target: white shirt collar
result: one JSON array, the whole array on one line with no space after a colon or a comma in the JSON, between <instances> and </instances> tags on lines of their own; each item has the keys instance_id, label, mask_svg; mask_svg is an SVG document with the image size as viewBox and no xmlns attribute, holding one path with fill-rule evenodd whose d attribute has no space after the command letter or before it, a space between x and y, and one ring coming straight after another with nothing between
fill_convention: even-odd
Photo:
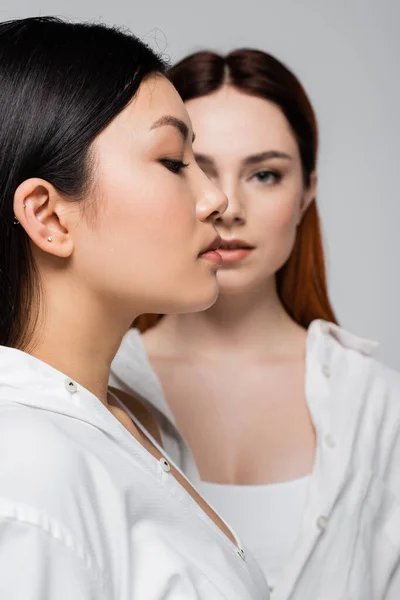
<instances>
[{"instance_id":1,"label":"white shirt collar","mask_svg":"<svg viewBox=\"0 0 400 600\"><path fill-rule=\"evenodd\" d=\"M132 393L132 389L145 402L164 416L175 426L175 420L172 412L167 402L162 386L149 361L146 352L140 332L136 329L132 328L125 334L117 354L115 357L111 367L110 385L119 388L128 393Z\"/></svg>"},{"instance_id":2,"label":"white shirt collar","mask_svg":"<svg viewBox=\"0 0 400 600\"><path fill-rule=\"evenodd\" d=\"M48 364L29 354L20 350L3 346L0 346L0 398L6 401L12 401L23 405L59 413L84 421L112 434L116 434L116 419L101 401L96 396L81 385Z\"/></svg>"},{"instance_id":3,"label":"white shirt collar","mask_svg":"<svg viewBox=\"0 0 400 600\"><path fill-rule=\"evenodd\" d=\"M335 324L322 320L315 320L310 325L308 331L308 337L311 341L312 338L323 339L331 338L340 344L343 348L357 351L367 356L372 356L380 346L378 342L357 336L349 332Z\"/></svg>"},{"instance_id":4,"label":"white shirt collar","mask_svg":"<svg viewBox=\"0 0 400 600\"><path fill-rule=\"evenodd\" d=\"M130 394L134 390L146 402L167 418L169 422L175 425L175 419L167 402L161 385L148 359L140 332L136 329L130 329L124 337L121 346L112 364L112 372L110 383ZM336 325L323 320L315 320L310 324L307 335L307 354L319 353L321 361L325 360L329 362L330 347L332 343L340 346L345 350L352 349L368 356L372 355L379 346L377 342L358 337L348 332Z\"/></svg>"}]
</instances>

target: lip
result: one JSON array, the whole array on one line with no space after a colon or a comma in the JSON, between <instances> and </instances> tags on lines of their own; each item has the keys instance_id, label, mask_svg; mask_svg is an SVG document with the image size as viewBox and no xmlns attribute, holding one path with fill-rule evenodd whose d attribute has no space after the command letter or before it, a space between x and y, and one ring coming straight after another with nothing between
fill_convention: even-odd
<instances>
[{"instance_id":1,"label":"lip","mask_svg":"<svg viewBox=\"0 0 400 600\"><path fill-rule=\"evenodd\" d=\"M231 250L244 249L253 250L254 246L243 240L234 238L235 239L223 239L222 237L220 247L221 250Z\"/></svg>"},{"instance_id":2,"label":"lip","mask_svg":"<svg viewBox=\"0 0 400 600\"><path fill-rule=\"evenodd\" d=\"M236 262L242 260L248 256L256 248L244 240L234 238L236 239L221 239L221 245L219 249L219 253L222 257L224 263L232 262Z\"/></svg>"},{"instance_id":3,"label":"lip","mask_svg":"<svg viewBox=\"0 0 400 600\"><path fill-rule=\"evenodd\" d=\"M199 257L215 265L220 266L223 264L223 259L219 251L213 250L211 250L200 254Z\"/></svg>"},{"instance_id":4,"label":"lip","mask_svg":"<svg viewBox=\"0 0 400 600\"><path fill-rule=\"evenodd\" d=\"M215 251L219 249L221 245L221 238L218 234L212 241L212 242L205 247L199 254L199 256L200 256L209 252L211 252Z\"/></svg>"},{"instance_id":5,"label":"lip","mask_svg":"<svg viewBox=\"0 0 400 600\"><path fill-rule=\"evenodd\" d=\"M203 249L199 254L199 258L205 259L207 261L217 266L221 266L223 261L221 256L217 250L219 249L221 242L221 236L217 235L210 244Z\"/></svg>"}]
</instances>

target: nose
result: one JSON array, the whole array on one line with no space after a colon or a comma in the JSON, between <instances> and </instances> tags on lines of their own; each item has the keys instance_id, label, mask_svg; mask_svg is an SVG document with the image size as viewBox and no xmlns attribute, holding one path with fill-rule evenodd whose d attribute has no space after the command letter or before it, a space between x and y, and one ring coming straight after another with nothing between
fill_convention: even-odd
<instances>
[{"instance_id":1,"label":"nose","mask_svg":"<svg viewBox=\"0 0 400 600\"><path fill-rule=\"evenodd\" d=\"M202 190L201 198L197 204L196 208L198 217L201 221L205 221L210 220L214 221L218 220L228 207L228 199L222 190L218 187L200 170L203 185Z\"/></svg>"},{"instance_id":2,"label":"nose","mask_svg":"<svg viewBox=\"0 0 400 600\"><path fill-rule=\"evenodd\" d=\"M223 227L230 228L235 225L240 225L245 222L244 205L240 198L240 194L238 190L231 187L225 190L228 198L228 204L226 209L223 214L218 215L215 219L215 224Z\"/></svg>"}]
</instances>

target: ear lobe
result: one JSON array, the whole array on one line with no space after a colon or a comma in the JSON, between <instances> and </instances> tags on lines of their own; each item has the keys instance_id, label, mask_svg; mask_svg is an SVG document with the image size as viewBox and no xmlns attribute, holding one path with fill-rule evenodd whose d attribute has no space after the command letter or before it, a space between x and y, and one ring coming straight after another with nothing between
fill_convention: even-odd
<instances>
[{"instance_id":1,"label":"ear lobe","mask_svg":"<svg viewBox=\"0 0 400 600\"><path fill-rule=\"evenodd\" d=\"M14 213L17 219L35 245L48 254L64 258L69 257L73 250L73 241L67 229L61 224L58 212L60 195L54 187L46 181L41 179L32 178L23 182L17 189L14 196Z\"/></svg>"}]
</instances>

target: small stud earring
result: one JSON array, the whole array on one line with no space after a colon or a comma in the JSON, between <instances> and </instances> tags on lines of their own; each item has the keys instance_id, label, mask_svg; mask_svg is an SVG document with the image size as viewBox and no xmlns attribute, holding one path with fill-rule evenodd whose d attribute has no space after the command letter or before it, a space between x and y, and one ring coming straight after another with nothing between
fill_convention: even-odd
<instances>
[{"instance_id":1,"label":"small stud earring","mask_svg":"<svg viewBox=\"0 0 400 600\"><path fill-rule=\"evenodd\" d=\"M52 236L49 236L47 239L48 242L52 242L53 240Z\"/></svg>"}]
</instances>

